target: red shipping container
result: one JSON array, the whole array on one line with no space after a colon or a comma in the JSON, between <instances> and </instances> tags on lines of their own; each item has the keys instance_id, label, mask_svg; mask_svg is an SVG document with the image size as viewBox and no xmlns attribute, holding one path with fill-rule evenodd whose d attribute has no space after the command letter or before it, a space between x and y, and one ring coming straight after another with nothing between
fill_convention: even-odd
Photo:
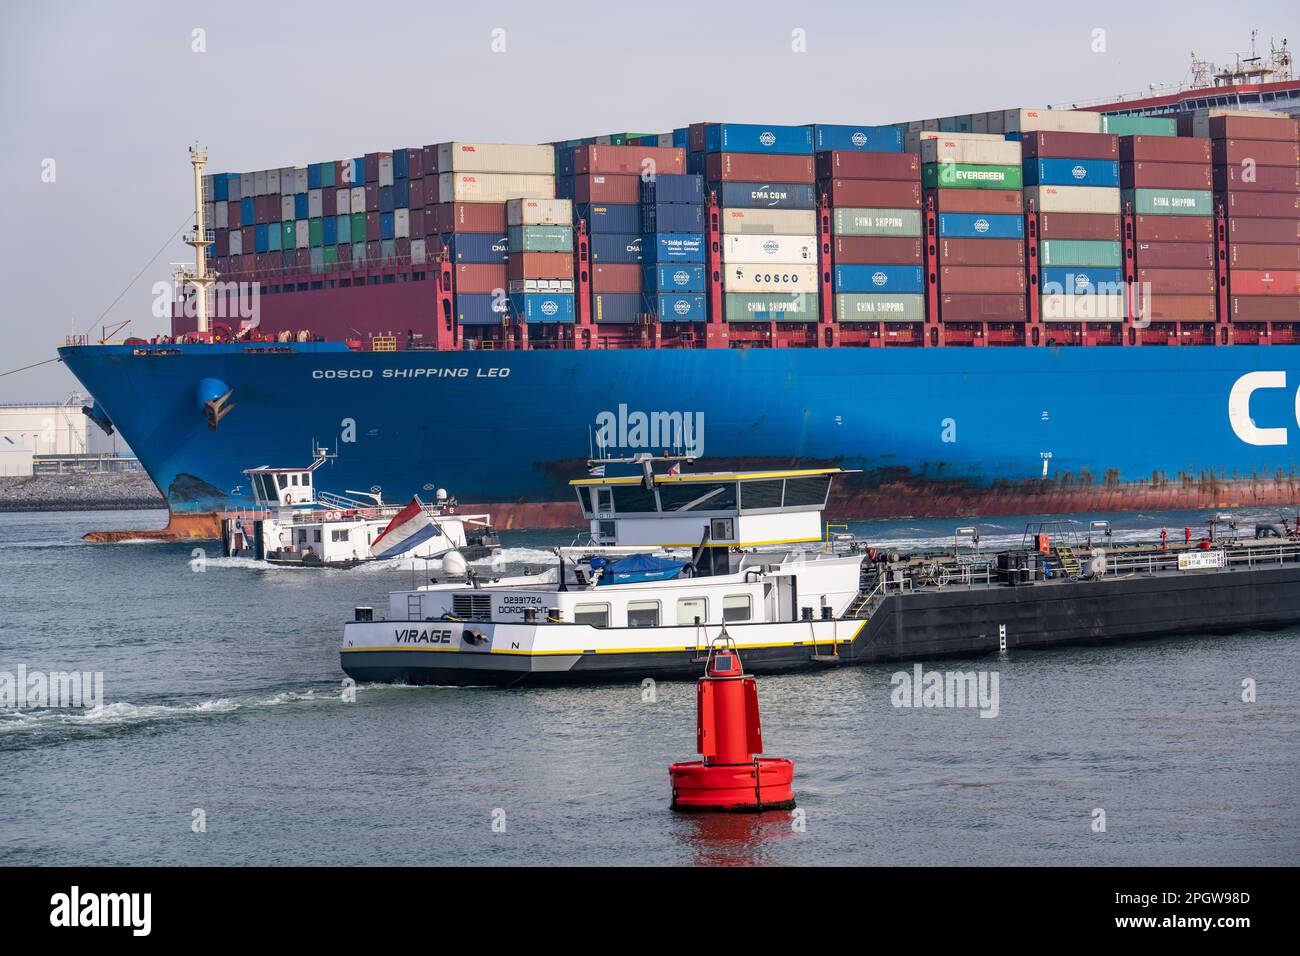
<instances>
[{"instance_id":1,"label":"red shipping container","mask_svg":"<svg viewBox=\"0 0 1300 956\"><path fill-rule=\"evenodd\" d=\"M1049 158L1116 160L1119 156L1118 137L1112 134L1098 133L1037 131L1022 135L1022 156L1026 159Z\"/></svg>"},{"instance_id":2,"label":"red shipping container","mask_svg":"<svg viewBox=\"0 0 1300 956\"><path fill-rule=\"evenodd\" d=\"M229 260L227 256L219 256L215 258L213 265L219 274L223 274L229 271Z\"/></svg>"},{"instance_id":3,"label":"red shipping container","mask_svg":"<svg viewBox=\"0 0 1300 956\"><path fill-rule=\"evenodd\" d=\"M884 209L921 208L921 190L919 182L855 180L849 179L822 180L822 192L827 195L831 206Z\"/></svg>"},{"instance_id":4,"label":"red shipping container","mask_svg":"<svg viewBox=\"0 0 1300 956\"><path fill-rule=\"evenodd\" d=\"M1212 141L1213 161L1219 165L1238 165L1248 162L1253 162L1257 164L1277 166L1300 165L1300 144L1254 140L1225 139Z\"/></svg>"},{"instance_id":5,"label":"red shipping container","mask_svg":"<svg viewBox=\"0 0 1300 956\"><path fill-rule=\"evenodd\" d=\"M368 184L364 187L365 191L365 211L378 213L380 210L380 201L379 186L376 184Z\"/></svg>"},{"instance_id":6,"label":"red shipping container","mask_svg":"<svg viewBox=\"0 0 1300 956\"><path fill-rule=\"evenodd\" d=\"M1138 215L1134 219L1134 233L1137 240L1161 242L1179 241L1200 242L1214 241L1212 217Z\"/></svg>"},{"instance_id":7,"label":"red shipping container","mask_svg":"<svg viewBox=\"0 0 1300 956\"><path fill-rule=\"evenodd\" d=\"M395 239L394 247L397 258L402 261L409 261L410 257L410 239L405 237Z\"/></svg>"},{"instance_id":8,"label":"red shipping container","mask_svg":"<svg viewBox=\"0 0 1300 956\"><path fill-rule=\"evenodd\" d=\"M423 194L426 206L439 205L438 177L436 173L431 175L426 175L423 180Z\"/></svg>"},{"instance_id":9,"label":"red shipping container","mask_svg":"<svg viewBox=\"0 0 1300 956\"><path fill-rule=\"evenodd\" d=\"M272 221L268 212L267 201L268 197L265 195L254 197L254 222L257 224L266 224ZM280 211L278 207L279 197L275 197L277 204L275 219L278 220Z\"/></svg>"},{"instance_id":10,"label":"red shipping container","mask_svg":"<svg viewBox=\"0 0 1300 956\"><path fill-rule=\"evenodd\" d=\"M1228 191L1222 199L1229 217L1285 218L1300 215L1300 193L1272 193L1241 191Z\"/></svg>"},{"instance_id":11,"label":"red shipping container","mask_svg":"<svg viewBox=\"0 0 1300 956\"><path fill-rule=\"evenodd\" d=\"M363 160L365 184L377 184L379 177L378 173L379 159L379 153L366 153Z\"/></svg>"},{"instance_id":12,"label":"red shipping container","mask_svg":"<svg viewBox=\"0 0 1300 956\"><path fill-rule=\"evenodd\" d=\"M1291 296L1300 296L1300 270L1253 270L1231 269L1229 273L1229 288L1232 295Z\"/></svg>"},{"instance_id":13,"label":"red shipping container","mask_svg":"<svg viewBox=\"0 0 1300 956\"><path fill-rule=\"evenodd\" d=\"M920 264L922 260L922 241L918 238L880 237L836 237L834 248L834 263L839 264L884 265L903 265Z\"/></svg>"},{"instance_id":14,"label":"red shipping container","mask_svg":"<svg viewBox=\"0 0 1300 956\"><path fill-rule=\"evenodd\" d=\"M1137 303L1138 317L1155 322L1215 322L1217 313L1217 295L1166 295L1152 294L1149 300L1139 299Z\"/></svg>"},{"instance_id":15,"label":"red shipping container","mask_svg":"<svg viewBox=\"0 0 1300 956\"><path fill-rule=\"evenodd\" d=\"M423 177L424 173L423 154L423 150L418 148L407 149L408 179L412 181Z\"/></svg>"},{"instance_id":16,"label":"red shipping container","mask_svg":"<svg viewBox=\"0 0 1300 956\"><path fill-rule=\"evenodd\" d=\"M352 244L342 244L337 247L337 260L340 266L344 268L350 268L352 261Z\"/></svg>"},{"instance_id":17,"label":"red shipping container","mask_svg":"<svg viewBox=\"0 0 1300 956\"><path fill-rule=\"evenodd\" d=\"M945 294L979 293L984 294L1024 292L1025 286L1025 270L1019 267L967 267L941 266L939 273L939 289Z\"/></svg>"},{"instance_id":18,"label":"red shipping container","mask_svg":"<svg viewBox=\"0 0 1300 956\"><path fill-rule=\"evenodd\" d=\"M1300 122L1294 119L1260 118L1241 116L1216 116L1209 119L1209 131L1211 139L1253 139L1271 141L1294 142L1300 141ZM1180 134L1184 125L1190 125L1191 117L1181 116L1179 120Z\"/></svg>"},{"instance_id":19,"label":"red shipping container","mask_svg":"<svg viewBox=\"0 0 1300 956\"><path fill-rule=\"evenodd\" d=\"M591 288L593 292L614 293L637 293L642 291L642 267L635 264L596 264L591 267Z\"/></svg>"},{"instance_id":20,"label":"red shipping container","mask_svg":"<svg viewBox=\"0 0 1300 956\"><path fill-rule=\"evenodd\" d=\"M1211 142L1208 138L1185 136L1172 137L1136 135L1120 138L1120 157L1123 162L1132 162L1136 161L1176 163L1205 163L1211 161Z\"/></svg>"},{"instance_id":21,"label":"red shipping container","mask_svg":"<svg viewBox=\"0 0 1300 956\"><path fill-rule=\"evenodd\" d=\"M1214 188L1219 191L1237 190L1255 192L1300 192L1300 167L1292 166L1251 166L1231 165L1214 167Z\"/></svg>"},{"instance_id":22,"label":"red shipping container","mask_svg":"<svg viewBox=\"0 0 1300 956\"><path fill-rule=\"evenodd\" d=\"M1214 267L1216 256L1214 243L1194 242L1148 242L1138 241L1135 248L1135 261L1138 268L1173 269L1210 269Z\"/></svg>"},{"instance_id":23,"label":"red shipping container","mask_svg":"<svg viewBox=\"0 0 1300 956\"><path fill-rule=\"evenodd\" d=\"M409 232L411 238L422 238L425 234L425 213L423 208L416 208L412 207L409 213Z\"/></svg>"},{"instance_id":24,"label":"red shipping container","mask_svg":"<svg viewBox=\"0 0 1300 956\"><path fill-rule=\"evenodd\" d=\"M589 174L574 177L574 202L579 203L609 203L635 204L640 202L640 177L635 175L621 175Z\"/></svg>"},{"instance_id":25,"label":"red shipping container","mask_svg":"<svg viewBox=\"0 0 1300 956\"><path fill-rule=\"evenodd\" d=\"M766 183L775 182L811 184L815 181L812 156L768 154L728 153L709 153L706 158L706 182L749 182Z\"/></svg>"},{"instance_id":26,"label":"red shipping container","mask_svg":"<svg viewBox=\"0 0 1300 956\"><path fill-rule=\"evenodd\" d=\"M1121 237L1121 217L1117 215L1082 213L1041 213L1039 217L1040 239L1066 239L1108 241L1119 241Z\"/></svg>"},{"instance_id":27,"label":"red shipping container","mask_svg":"<svg viewBox=\"0 0 1300 956\"><path fill-rule=\"evenodd\" d=\"M458 294L491 293L508 288L507 265L503 264L456 264L455 269L455 289Z\"/></svg>"},{"instance_id":28,"label":"red shipping container","mask_svg":"<svg viewBox=\"0 0 1300 956\"><path fill-rule=\"evenodd\" d=\"M1217 290L1214 269L1168 269L1138 268L1137 273L1137 280L1139 284L1149 285L1151 294L1156 295L1167 294L1184 295L1212 294Z\"/></svg>"},{"instance_id":29,"label":"red shipping container","mask_svg":"<svg viewBox=\"0 0 1300 956\"><path fill-rule=\"evenodd\" d=\"M256 231L254 226L250 225L246 225L241 228L241 241L243 254L249 258L249 263L252 263L256 248Z\"/></svg>"},{"instance_id":30,"label":"red shipping container","mask_svg":"<svg viewBox=\"0 0 1300 956\"><path fill-rule=\"evenodd\" d=\"M1207 190L1212 189L1213 177L1211 163L1157 163L1140 161L1122 164L1120 170L1121 188L1139 188Z\"/></svg>"},{"instance_id":31,"label":"red shipping container","mask_svg":"<svg viewBox=\"0 0 1300 956\"><path fill-rule=\"evenodd\" d=\"M229 229L216 229L214 237L214 249L216 257L226 257L229 253Z\"/></svg>"},{"instance_id":32,"label":"red shipping container","mask_svg":"<svg viewBox=\"0 0 1300 956\"><path fill-rule=\"evenodd\" d=\"M311 250L307 248L295 250L296 264L299 269L309 269L311 264ZM378 243L375 243L375 256L378 257Z\"/></svg>"},{"instance_id":33,"label":"red shipping container","mask_svg":"<svg viewBox=\"0 0 1300 956\"><path fill-rule=\"evenodd\" d=\"M959 294L955 295L944 294L940 302L940 316L942 322L1023 321L1027 318L1026 300L1023 294L1008 295L1004 294L982 295Z\"/></svg>"},{"instance_id":34,"label":"red shipping container","mask_svg":"<svg viewBox=\"0 0 1300 956\"><path fill-rule=\"evenodd\" d=\"M816 154L816 174L818 179L861 179L914 181L920 178L919 156L911 153L889 153L846 151L835 150Z\"/></svg>"},{"instance_id":35,"label":"red shipping container","mask_svg":"<svg viewBox=\"0 0 1300 956\"><path fill-rule=\"evenodd\" d=\"M1230 268L1261 270L1300 270L1300 243L1267 245L1263 244L1244 244L1234 243L1229 246L1229 259Z\"/></svg>"},{"instance_id":36,"label":"red shipping container","mask_svg":"<svg viewBox=\"0 0 1300 956\"><path fill-rule=\"evenodd\" d=\"M381 214L377 212L366 213L365 225L366 229L365 238L367 242L373 242L380 241L382 233L381 224Z\"/></svg>"},{"instance_id":37,"label":"red shipping container","mask_svg":"<svg viewBox=\"0 0 1300 956\"><path fill-rule=\"evenodd\" d=\"M423 174L426 178L431 176L436 177L438 172L436 159L437 155L437 144L424 145L421 150L422 158Z\"/></svg>"},{"instance_id":38,"label":"red shipping container","mask_svg":"<svg viewBox=\"0 0 1300 956\"><path fill-rule=\"evenodd\" d=\"M408 188L409 192L408 206L413 212L418 209L422 209L425 205L424 192L424 182L423 178L413 178L409 180Z\"/></svg>"},{"instance_id":39,"label":"red shipping container","mask_svg":"<svg viewBox=\"0 0 1300 956\"><path fill-rule=\"evenodd\" d=\"M948 213L993 214L1023 214L1023 194L1021 190L951 189L926 190L927 198L934 197L937 209Z\"/></svg>"},{"instance_id":40,"label":"red shipping container","mask_svg":"<svg viewBox=\"0 0 1300 956\"><path fill-rule=\"evenodd\" d=\"M667 174L682 174L686 172L685 150L681 148L640 146L594 145L574 148L574 173L578 175L593 174L629 174L639 177L649 169L653 172Z\"/></svg>"},{"instance_id":41,"label":"red shipping container","mask_svg":"<svg viewBox=\"0 0 1300 956\"><path fill-rule=\"evenodd\" d=\"M1230 218L1228 222L1228 238L1230 242L1263 243L1289 243L1300 242L1300 218L1292 219L1272 219Z\"/></svg>"},{"instance_id":42,"label":"red shipping container","mask_svg":"<svg viewBox=\"0 0 1300 956\"><path fill-rule=\"evenodd\" d=\"M939 260L946 265L969 266L1023 266L1025 261L1025 245L1020 239L941 239L939 243Z\"/></svg>"},{"instance_id":43,"label":"red shipping container","mask_svg":"<svg viewBox=\"0 0 1300 956\"><path fill-rule=\"evenodd\" d=\"M238 229L243 225L242 218L242 202L235 201L227 203L228 215L228 228L232 230Z\"/></svg>"},{"instance_id":44,"label":"red shipping container","mask_svg":"<svg viewBox=\"0 0 1300 956\"><path fill-rule=\"evenodd\" d=\"M431 206L434 211L435 231L439 233L462 232L505 233L507 228L505 203L447 203Z\"/></svg>"},{"instance_id":45,"label":"red shipping container","mask_svg":"<svg viewBox=\"0 0 1300 956\"><path fill-rule=\"evenodd\" d=\"M1231 320L1237 322L1300 321L1300 296L1293 297L1277 296L1231 296L1230 301Z\"/></svg>"},{"instance_id":46,"label":"red shipping container","mask_svg":"<svg viewBox=\"0 0 1300 956\"><path fill-rule=\"evenodd\" d=\"M512 279L543 279L547 278L570 279L574 278L574 256L570 253L541 252L513 253L509 255L508 268L508 277Z\"/></svg>"}]
</instances>

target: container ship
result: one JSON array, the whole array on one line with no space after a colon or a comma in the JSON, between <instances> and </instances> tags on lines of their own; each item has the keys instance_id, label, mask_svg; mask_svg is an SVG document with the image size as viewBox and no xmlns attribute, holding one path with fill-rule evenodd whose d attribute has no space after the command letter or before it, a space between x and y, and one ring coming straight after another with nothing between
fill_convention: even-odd
<instances>
[{"instance_id":1,"label":"container ship","mask_svg":"<svg viewBox=\"0 0 1300 956\"><path fill-rule=\"evenodd\" d=\"M195 265L179 273L169 336L68 342L59 355L94 398L86 413L127 440L170 504L169 536L215 537L220 513L250 504L245 469L337 448L321 487L378 487L389 501L448 485L493 513L500 528L578 525L566 484L593 454L680 453L725 469L840 467L854 471L829 508L839 518L1289 505L1300 499L1293 439L1300 440L1300 91L1284 44L1178 93L1067 109L1017 108L878 126L696 123L660 134L624 133L546 144L448 142L249 173L206 174L206 153L195 149Z\"/></svg>"}]
</instances>

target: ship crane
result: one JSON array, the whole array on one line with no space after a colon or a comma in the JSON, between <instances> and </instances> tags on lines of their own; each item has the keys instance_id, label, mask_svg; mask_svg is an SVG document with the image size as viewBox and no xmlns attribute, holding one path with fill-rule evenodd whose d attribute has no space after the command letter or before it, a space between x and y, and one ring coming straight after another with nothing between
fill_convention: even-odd
<instances>
[{"instance_id":1,"label":"ship crane","mask_svg":"<svg viewBox=\"0 0 1300 956\"><path fill-rule=\"evenodd\" d=\"M175 277L178 287L191 286L195 289L196 307L196 331L202 334L209 331L208 309L209 305L208 288L218 279L218 274L207 267L207 247L215 243L215 231L207 226L204 208L203 185L203 170L208 160L208 150L197 145L189 148L194 174L195 206L195 226L185 236L183 241L194 249L195 261L194 267L180 266L176 269Z\"/></svg>"}]
</instances>

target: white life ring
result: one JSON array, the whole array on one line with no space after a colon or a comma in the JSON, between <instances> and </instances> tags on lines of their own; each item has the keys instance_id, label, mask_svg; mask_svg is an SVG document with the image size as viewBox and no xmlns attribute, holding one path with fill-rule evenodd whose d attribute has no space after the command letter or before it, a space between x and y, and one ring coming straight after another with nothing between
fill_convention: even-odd
<instances>
[{"instance_id":1,"label":"white life ring","mask_svg":"<svg viewBox=\"0 0 1300 956\"><path fill-rule=\"evenodd\" d=\"M293 504L293 498L292 494L285 494L285 504Z\"/></svg>"}]
</instances>

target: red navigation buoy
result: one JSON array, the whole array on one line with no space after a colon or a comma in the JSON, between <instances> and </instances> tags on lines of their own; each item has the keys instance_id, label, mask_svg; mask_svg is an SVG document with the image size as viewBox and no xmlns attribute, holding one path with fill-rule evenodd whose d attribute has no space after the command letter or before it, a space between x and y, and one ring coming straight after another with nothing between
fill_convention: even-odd
<instances>
[{"instance_id":1,"label":"red navigation buoy","mask_svg":"<svg viewBox=\"0 0 1300 956\"><path fill-rule=\"evenodd\" d=\"M795 808L792 786L793 762L787 759L755 757L763 751L756 680L744 673L734 641L724 633L711 644L704 675L697 683L697 749L704 759L670 765L673 811L757 812Z\"/></svg>"}]
</instances>

